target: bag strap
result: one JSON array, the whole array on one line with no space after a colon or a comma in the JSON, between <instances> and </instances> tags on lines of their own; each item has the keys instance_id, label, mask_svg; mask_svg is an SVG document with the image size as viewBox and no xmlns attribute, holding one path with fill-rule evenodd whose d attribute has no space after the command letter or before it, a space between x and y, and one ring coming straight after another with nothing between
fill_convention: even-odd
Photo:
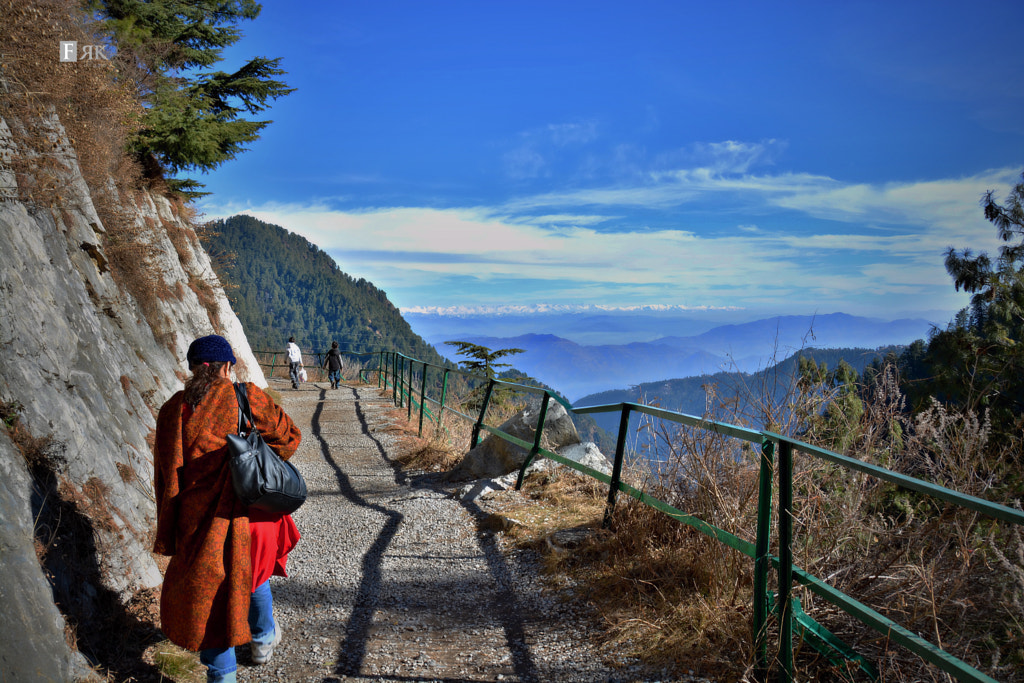
<instances>
[{"instance_id":1,"label":"bag strap","mask_svg":"<svg viewBox=\"0 0 1024 683\"><path fill-rule=\"evenodd\" d=\"M248 398L245 383L234 383L234 387L238 406L238 433L242 434L244 431L247 435L250 430L254 428L254 423Z\"/></svg>"}]
</instances>

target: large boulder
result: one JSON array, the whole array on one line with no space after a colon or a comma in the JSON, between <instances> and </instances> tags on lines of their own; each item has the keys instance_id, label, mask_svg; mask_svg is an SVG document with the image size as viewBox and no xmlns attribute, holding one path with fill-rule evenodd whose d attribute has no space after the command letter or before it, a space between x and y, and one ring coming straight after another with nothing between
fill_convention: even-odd
<instances>
[{"instance_id":1,"label":"large boulder","mask_svg":"<svg viewBox=\"0 0 1024 683\"><path fill-rule=\"evenodd\" d=\"M456 467L447 474L450 480L494 478L520 469L528 456L528 450L490 433L483 441L470 451ZM580 440L576 428L566 410L559 402L549 401L542 432L541 447L554 452L570 444L578 444ZM542 400L539 396L532 399L525 408L500 426L500 430L517 438L530 443L534 441Z\"/></svg>"}]
</instances>

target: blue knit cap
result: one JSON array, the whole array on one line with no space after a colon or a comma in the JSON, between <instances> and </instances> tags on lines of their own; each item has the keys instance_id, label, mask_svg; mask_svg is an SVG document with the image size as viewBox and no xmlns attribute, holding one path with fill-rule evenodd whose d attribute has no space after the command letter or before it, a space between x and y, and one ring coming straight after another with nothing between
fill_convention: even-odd
<instances>
[{"instance_id":1,"label":"blue knit cap","mask_svg":"<svg viewBox=\"0 0 1024 683\"><path fill-rule=\"evenodd\" d=\"M197 339L192 342L187 353L187 358L190 367L207 362L227 362L236 363L230 344L226 339L218 335L209 335Z\"/></svg>"}]
</instances>

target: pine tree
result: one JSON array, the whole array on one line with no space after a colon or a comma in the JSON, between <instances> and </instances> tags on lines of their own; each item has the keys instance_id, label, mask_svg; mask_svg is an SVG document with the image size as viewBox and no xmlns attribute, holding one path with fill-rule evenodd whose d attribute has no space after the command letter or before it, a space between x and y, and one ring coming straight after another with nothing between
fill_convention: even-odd
<instances>
[{"instance_id":1,"label":"pine tree","mask_svg":"<svg viewBox=\"0 0 1024 683\"><path fill-rule=\"evenodd\" d=\"M146 107L132 149L152 176L185 171L208 171L237 156L272 121L253 121L243 117L266 110L269 101L294 91L276 77L284 74L277 59L254 57L233 73L211 70L222 58L223 49L237 42L241 36L237 23L257 18L262 7L253 0L90 0L89 7L103 17L116 45L125 78L135 79ZM195 196L201 184L189 179L170 180L171 187Z\"/></svg>"},{"instance_id":2,"label":"pine tree","mask_svg":"<svg viewBox=\"0 0 1024 683\"><path fill-rule=\"evenodd\" d=\"M458 362L461 368L471 372L482 372L487 378L494 378L499 368L512 368L511 364L496 362L501 358L525 352L525 349L513 348L500 349L492 351L487 347L464 341L446 341L445 344L457 347L457 354L467 358Z\"/></svg>"},{"instance_id":3,"label":"pine tree","mask_svg":"<svg viewBox=\"0 0 1024 683\"><path fill-rule=\"evenodd\" d=\"M945 265L956 288L973 294L970 305L961 311L946 329L933 333L923 359L915 359L919 374L926 374L925 380L911 386L910 394L918 408L925 405L926 395L930 394L941 400L975 412L987 411L997 434L1018 438L1024 425L1024 320L1024 173L1021 181L1012 189L1004 204L998 204L992 191L987 192L982 201L985 217L996 226L998 237L1005 243L994 260L986 253L975 254L969 248L958 251L951 246L946 252Z\"/></svg>"}]
</instances>

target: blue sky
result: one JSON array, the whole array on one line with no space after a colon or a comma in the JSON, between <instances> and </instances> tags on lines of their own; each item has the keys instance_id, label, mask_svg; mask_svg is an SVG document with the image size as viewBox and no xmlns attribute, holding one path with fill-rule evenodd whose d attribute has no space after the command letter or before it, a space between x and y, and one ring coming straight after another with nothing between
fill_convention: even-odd
<instances>
[{"instance_id":1,"label":"blue sky","mask_svg":"<svg viewBox=\"0 0 1024 683\"><path fill-rule=\"evenodd\" d=\"M745 2L508 0L380 2L266 0L261 18L241 26L246 37L226 53L225 70L256 54L279 58L296 92L274 104L265 117L275 120L249 152L200 179L213 194L199 203L209 219L245 212L303 235L332 255L346 273L372 281L404 310L586 305L607 307L662 306L801 314L841 311L885 318L956 309L964 304L942 267L943 250L951 246L993 251L999 246L977 203L989 188L1002 198L1024 170L1024 2Z\"/></svg>"}]
</instances>

